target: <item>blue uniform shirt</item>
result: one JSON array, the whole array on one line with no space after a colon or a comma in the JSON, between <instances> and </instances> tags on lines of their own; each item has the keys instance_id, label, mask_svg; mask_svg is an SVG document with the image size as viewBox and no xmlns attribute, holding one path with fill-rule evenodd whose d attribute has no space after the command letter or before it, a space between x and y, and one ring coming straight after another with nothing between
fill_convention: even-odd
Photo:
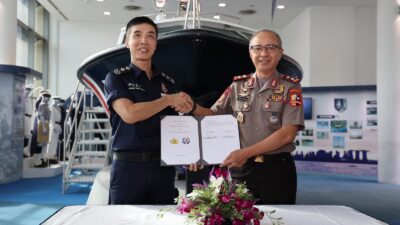
<instances>
[{"instance_id":1,"label":"blue uniform shirt","mask_svg":"<svg viewBox=\"0 0 400 225\"><path fill-rule=\"evenodd\" d=\"M125 123L112 107L112 102L119 98L126 98L135 103L152 101L160 98L162 94L169 94L176 93L174 80L163 73L159 73L155 72L153 78L149 80L146 73L133 64L128 65L130 66L116 69L108 74L105 80L105 90L108 106L110 110L110 120L112 127L112 147L113 151L135 151L139 152L160 151L160 115L178 115L173 109L168 107L148 119L132 124Z\"/></svg>"}]
</instances>

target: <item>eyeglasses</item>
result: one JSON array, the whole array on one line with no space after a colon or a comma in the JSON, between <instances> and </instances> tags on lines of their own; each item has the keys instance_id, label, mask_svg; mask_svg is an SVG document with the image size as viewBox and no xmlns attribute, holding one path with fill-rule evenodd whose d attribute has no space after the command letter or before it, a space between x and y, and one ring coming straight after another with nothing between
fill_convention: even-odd
<instances>
[{"instance_id":1,"label":"eyeglasses","mask_svg":"<svg viewBox=\"0 0 400 225\"><path fill-rule=\"evenodd\" d=\"M278 50L282 48L281 47L275 44L268 44L264 46L260 45L256 45L250 46L250 48L255 54L259 54L263 51L265 50L268 53L274 53L278 51Z\"/></svg>"}]
</instances>

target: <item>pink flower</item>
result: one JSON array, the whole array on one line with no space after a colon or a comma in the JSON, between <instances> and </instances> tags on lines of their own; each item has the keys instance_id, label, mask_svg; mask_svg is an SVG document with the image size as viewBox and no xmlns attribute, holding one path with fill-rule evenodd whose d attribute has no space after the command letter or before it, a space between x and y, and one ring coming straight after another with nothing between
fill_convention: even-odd
<instances>
[{"instance_id":1,"label":"pink flower","mask_svg":"<svg viewBox=\"0 0 400 225\"><path fill-rule=\"evenodd\" d=\"M244 200L241 206L243 208L252 208L254 204L254 202L249 200Z\"/></svg>"},{"instance_id":2,"label":"pink flower","mask_svg":"<svg viewBox=\"0 0 400 225\"><path fill-rule=\"evenodd\" d=\"M224 203L229 203L230 201L230 196L228 195L222 195L221 197L221 201Z\"/></svg>"},{"instance_id":3,"label":"pink flower","mask_svg":"<svg viewBox=\"0 0 400 225\"><path fill-rule=\"evenodd\" d=\"M248 222L252 219L254 218L254 214L253 211L245 211L241 214L243 215L243 219L247 222Z\"/></svg>"},{"instance_id":4,"label":"pink flower","mask_svg":"<svg viewBox=\"0 0 400 225\"><path fill-rule=\"evenodd\" d=\"M212 172L211 170L211 174L213 172L217 178L222 176L223 178L227 178L228 172L228 171L222 168L216 167L218 168L215 168Z\"/></svg>"},{"instance_id":5,"label":"pink flower","mask_svg":"<svg viewBox=\"0 0 400 225\"><path fill-rule=\"evenodd\" d=\"M253 225L260 225L260 220L256 219L253 220Z\"/></svg>"},{"instance_id":6,"label":"pink flower","mask_svg":"<svg viewBox=\"0 0 400 225\"><path fill-rule=\"evenodd\" d=\"M236 199L236 201L235 205L238 211L239 209L240 211L240 207L241 208L243 204L243 200L241 199Z\"/></svg>"},{"instance_id":7,"label":"pink flower","mask_svg":"<svg viewBox=\"0 0 400 225\"><path fill-rule=\"evenodd\" d=\"M235 219L232 221L232 225L245 225L244 221L238 220L239 219Z\"/></svg>"},{"instance_id":8,"label":"pink flower","mask_svg":"<svg viewBox=\"0 0 400 225\"><path fill-rule=\"evenodd\" d=\"M182 199L181 203L178 208L178 210L182 215L185 211L185 213L190 213L192 206L191 204L184 199Z\"/></svg>"}]
</instances>

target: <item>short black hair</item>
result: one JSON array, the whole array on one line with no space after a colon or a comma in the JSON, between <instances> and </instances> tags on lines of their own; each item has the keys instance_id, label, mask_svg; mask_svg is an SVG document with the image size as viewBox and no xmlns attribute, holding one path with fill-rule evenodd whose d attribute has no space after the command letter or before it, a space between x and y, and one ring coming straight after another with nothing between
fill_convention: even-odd
<instances>
[{"instance_id":1,"label":"short black hair","mask_svg":"<svg viewBox=\"0 0 400 225\"><path fill-rule=\"evenodd\" d=\"M156 32L156 36L158 36L158 28L156 24L155 24L153 20L148 17L144 16L140 16L132 19L127 23L125 31L126 31L126 38L129 30L132 26L146 23L154 27L154 28Z\"/></svg>"}]
</instances>

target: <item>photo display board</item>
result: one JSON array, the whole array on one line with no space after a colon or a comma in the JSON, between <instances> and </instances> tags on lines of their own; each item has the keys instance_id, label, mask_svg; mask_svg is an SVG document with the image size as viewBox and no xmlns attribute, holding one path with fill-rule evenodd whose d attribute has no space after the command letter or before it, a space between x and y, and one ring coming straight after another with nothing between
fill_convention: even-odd
<instances>
[{"instance_id":1,"label":"photo display board","mask_svg":"<svg viewBox=\"0 0 400 225\"><path fill-rule=\"evenodd\" d=\"M295 142L296 144L296 150L293 154L295 158L298 170L340 173L360 175L377 175L378 152L377 137L377 116L378 112L377 107L376 86L354 86L354 88L349 87L345 88L336 87L316 88L303 88L303 94L304 98L312 99L312 108L310 113L312 117L305 120L305 129L298 132Z\"/></svg>"}]
</instances>

